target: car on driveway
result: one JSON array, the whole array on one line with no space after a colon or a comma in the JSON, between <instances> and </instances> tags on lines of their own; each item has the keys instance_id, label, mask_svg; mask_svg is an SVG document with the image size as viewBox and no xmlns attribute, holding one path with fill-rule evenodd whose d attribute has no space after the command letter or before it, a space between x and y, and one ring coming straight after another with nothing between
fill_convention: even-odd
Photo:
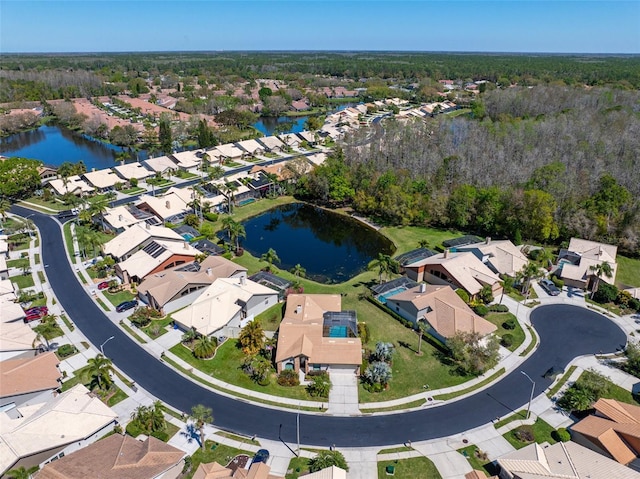
<instances>
[{"instance_id":1,"label":"car on driveway","mask_svg":"<svg viewBox=\"0 0 640 479\"><path fill-rule=\"evenodd\" d=\"M116 311L119 312L123 312L136 307L138 303L137 300L133 300L129 301L126 301L121 303L116 307Z\"/></svg>"},{"instance_id":2,"label":"car on driveway","mask_svg":"<svg viewBox=\"0 0 640 479\"><path fill-rule=\"evenodd\" d=\"M269 460L270 455L269 451L265 449L259 449L253 458L251 464L258 463L263 462L261 463L265 463Z\"/></svg>"},{"instance_id":3,"label":"car on driveway","mask_svg":"<svg viewBox=\"0 0 640 479\"><path fill-rule=\"evenodd\" d=\"M560 291L552 281L548 279L543 279L539 281L540 286L551 296L555 296L559 295L561 291Z\"/></svg>"},{"instance_id":4,"label":"car on driveway","mask_svg":"<svg viewBox=\"0 0 640 479\"><path fill-rule=\"evenodd\" d=\"M38 307L33 307L29 308L24 311L26 315L33 315L38 314L42 316L44 316L48 314L49 313L48 308L47 306L36 306Z\"/></svg>"},{"instance_id":5,"label":"car on driveway","mask_svg":"<svg viewBox=\"0 0 640 479\"><path fill-rule=\"evenodd\" d=\"M100 290L104 290L109 288L110 282L108 281L104 281L98 284L98 289Z\"/></svg>"},{"instance_id":6,"label":"car on driveway","mask_svg":"<svg viewBox=\"0 0 640 479\"><path fill-rule=\"evenodd\" d=\"M27 323L33 321L40 320L44 315L45 314L37 313L30 313L32 314L27 314L24 319L24 322Z\"/></svg>"}]
</instances>

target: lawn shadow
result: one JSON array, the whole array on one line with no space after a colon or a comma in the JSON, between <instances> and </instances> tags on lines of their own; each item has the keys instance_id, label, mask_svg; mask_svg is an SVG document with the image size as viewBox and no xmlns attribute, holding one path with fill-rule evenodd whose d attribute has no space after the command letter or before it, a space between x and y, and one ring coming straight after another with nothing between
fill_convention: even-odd
<instances>
[{"instance_id":1,"label":"lawn shadow","mask_svg":"<svg viewBox=\"0 0 640 479\"><path fill-rule=\"evenodd\" d=\"M400 347L406 348L415 353L417 353L417 350L413 348L410 344L404 341L399 341L398 343Z\"/></svg>"}]
</instances>

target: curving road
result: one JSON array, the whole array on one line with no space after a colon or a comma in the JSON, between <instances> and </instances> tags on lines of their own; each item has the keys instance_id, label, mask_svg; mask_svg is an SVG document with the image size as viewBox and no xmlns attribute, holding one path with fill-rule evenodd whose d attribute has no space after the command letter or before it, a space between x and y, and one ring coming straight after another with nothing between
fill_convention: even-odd
<instances>
[{"instance_id":1,"label":"curving road","mask_svg":"<svg viewBox=\"0 0 640 479\"><path fill-rule=\"evenodd\" d=\"M529 400L531 384L519 371L524 371L536 382L535 395L542 393L553 382L541 376L552 366L563 367L575 357L596 352L612 352L626 344L626 337L622 330L602 315L586 309L567 305L542 306L532 312L531 319L540 337L540 345L533 355L519 368L492 386L468 398L436 407L400 414L353 417L338 417L300 413L301 444L324 446L377 446L444 437L479 426L519 408ZM99 345L112 335L116 339L109 342L107 354L119 368L150 393L179 410L189 411L193 405L201 403L213 408L216 425L243 434L278 439L280 428L282 440L296 442L296 413L271 409L219 395L185 378L150 355L109 320L82 288L68 261L61 229L58 222L49 216L14 206L11 211L22 216L29 215L41 232L42 260L47 266L48 280L60 303L74 322L94 345Z\"/></svg>"}]
</instances>

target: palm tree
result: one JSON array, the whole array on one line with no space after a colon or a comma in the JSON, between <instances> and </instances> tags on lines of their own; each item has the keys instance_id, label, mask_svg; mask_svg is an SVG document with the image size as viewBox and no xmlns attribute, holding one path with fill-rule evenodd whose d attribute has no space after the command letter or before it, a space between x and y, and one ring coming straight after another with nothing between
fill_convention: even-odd
<instances>
[{"instance_id":1,"label":"palm tree","mask_svg":"<svg viewBox=\"0 0 640 479\"><path fill-rule=\"evenodd\" d=\"M526 265L524 265L520 272L517 273L517 278L523 280L526 286L523 292L528 298L530 286L532 280L541 276L542 275L538 264L529 261Z\"/></svg>"},{"instance_id":2,"label":"palm tree","mask_svg":"<svg viewBox=\"0 0 640 479\"><path fill-rule=\"evenodd\" d=\"M96 388L105 391L110 387L113 381L112 380L111 375L113 371L113 366L111 360L99 353L97 356L88 360L88 369L87 371L91 380L90 383L90 389L92 390Z\"/></svg>"},{"instance_id":3,"label":"palm tree","mask_svg":"<svg viewBox=\"0 0 640 479\"><path fill-rule=\"evenodd\" d=\"M393 271L394 260L388 254L379 253L378 258L372 261L370 265L369 269L373 269L378 268L379 276L379 283L382 283L383 274L386 276Z\"/></svg>"},{"instance_id":4,"label":"palm tree","mask_svg":"<svg viewBox=\"0 0 640 479\"><path fill-rule=\"evenodd\" d=\"M613 270L610 264L606 261L596 265L591 265L589 268L590 271L595 274L596 278L595 286L593 286L591 300L593 298L599 287L600 282L603 275L608 278L613 278Z\"/></svg>"},{"instance_id":5,"label":"palm tree","mask_svg":"<svg viewBox=\"0 0 640 479\"><path fill-rule=\"evenodd\" d=\"M55 337L59 332L59 328L57 324L55 315L45 315L42 319L39 325L35 326L32 330L36 333L36 337L33 342L34 347L40 340L44 339L46 345L46 349L49 350L50 346L49 339Z\"/></svg>"},{"instance_id":6,"label":"palm tree","mask_svg":"<svg viewBox=\"0 0 640 479\"><path fill-rule=\"evenodd\" d=\"M102 230L105 230L104 218L104 214L107 210L109 206L109 200L105 197L97 197L91 202L89 210L91 212L92 216L96 215L100 215L101 220L101 224Z\"/></svg>"},{"instance_id":7,"label":"palm tree","mask_svg":"<svg viewBox=\"0 0 640 479\"><path fill-rule=\"evenodd\" d=\"M210 178L215 180L216 179L222 178L224 175L225 170L221 166L217 165L210 169L209 176Z\"/></svg>"},{"instance_id":8,"label":"palm tree","mask_svg":"<svg viewBox=\"0 0 640 479\"><path fill-rule=\"evenodd\" d=\"M267 262L269 266L268 267L268 271L271 271L274 262L275 263L280 263L281 261L276 252L273 248L269 248L269 250L261 256L261 260Z\"/></svg>"},{"instance_id":9,"label":"palm tree","mask_svg":"<svg viewBox=\"0 0 640 479\"><path fill-rule=\"evenodd\" d=\"M418 241L418 247L421 248L426 248L430 245L429 244L428 240L424 239L422 239Z\"/></svg>"},{"instance_id":10,"label":"palm tree","mask_svg":"<svg viewBox=\"0 0 640 479\"><path fill-rule=\"evenodd\" d=\"M6 198L2 197L0 199L0 229L2 226L2 221L6 221L7 217L6 213L10 207L10 202Z\"/></svg>"},{"instance_id":11,"label":"palm tree","mask_svg":"<svg viewBox=\"0 0 640 479\"><path fill-rule=\"evenodd\" d=\"M239 247L239 240L241 237L246 238L246 232L244 227L241 223L234 222L229 229L230 239L232 243L235 243L235 250L237 254Z\"/></svg>"},{"instance_id":12,"label":"palm tree","mask_svg":"<svg viewBox=\"0 0 640 479\"><path fill-rule=\"evenodd\" d=\"M225 229L227 233L227 237L229 238L229 241L231 241L231 232L232 226L237 222L230 216L226 216L222 218L221 222L223 229Z\"/></svg>"},{"instance_id":13,"label":"palm tree","mask_svg":"<svg viewBox=\"0 0 640 479\"><path fill-rule=\"evenodd\" d=\"M304 278L306 274L306 269L303 267L298 263L289 271L297 278L302 277Z\"/></svg>"},{"instance_id":14,"label":"palm tree","mask_svg":"<svg viewBox=\"0 0 640 479\"><path fill-rule=\"evenodd\" d=\"M232 212L232 206L235 200L234 192L238 190L238 186L236 182L225 182L221 187L222 192L227 196L228 204L228 211L230 215Z\"/></svg>"},{"instance_id":15,"label":"palm tree","mask_svg":"<svg viewBox=\"0 0 640 479\"><path fill-rule=\"evenodd\" d=\"M33 473L39 469L38 466L30 467L32 468L27 469L23 466L19 467L11 470L6 473L6 477L9 479L30 479Z\"/></svg>"},{"instance_id":16,"label":"palm tree","mask_svg":"<svg viewBox=\"0 0 640 479\"><path fill-rule=\"evenodd\" d=\"M216 343L210 337L205 335L202 335L196 339L193 345L193 352L196 357L200 359L213 357L216 349Z\"/></svg>"},{"instance_id":17,"label":"palm tree","mask_svg":"<svg viewBox=\"0 0 640 479\"><path fill-rule=\"evenodd\" d=\"M260 320L255 319L248 323L241 331L239 337L239 341L242 347L243 352L248 355L256 355L264 346L264 332Z\"/></svg>"},{"instance_id":18,"label":"palm tree","mask_svg":"<svg viewBox=\"0 0 640 479\"><path fill-rule=\"evenodd\" d=\"M151 411L151 417L150 421L151 427L151 431L161 431L165 430L166 426L166 420L164 414L164 407L161 401L157 400L153 404Z\"/></svg>"},{"instance_id":19,"label":"palm tree","mask_svg":"<svg viewBox=\"0 0 640 479\"><path fill-rule=\"evenodd\" d=\"M421 345L423 336L426 331L426 325L424 321L418 320L417 322L417 326L416 331L418 335L419 339L419 343L418 350L417 354L419 355L423 354L421 352Z\"/></svg>"},{"instance_id":20,"label":"palm tree","mask_svg":"<svg viewBox=\"0 0 640 479\"><path fill-rule=\"evenodd\" d=\"M194 422L197 429L198 429L200 438L200 442L203 452L205 448L205 441L204 428L205 424L213 422L212 409L200 404L192 407L190 417Z\"/></svg>"}]
</instances>

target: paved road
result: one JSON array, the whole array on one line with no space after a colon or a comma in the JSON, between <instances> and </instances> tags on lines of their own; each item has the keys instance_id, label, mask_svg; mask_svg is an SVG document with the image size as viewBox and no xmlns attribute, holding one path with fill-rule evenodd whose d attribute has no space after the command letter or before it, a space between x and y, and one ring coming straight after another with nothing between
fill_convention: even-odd
<instances>
[{"instance_id":1,"label":"paved road","mask_svg":"<svg viewBox=\"0 0 640 479\"><path fill-rule=\"evenodd\" d=\"M201 403L213 408L216 425L239 433L277 440L281 424L282 439L293 444L296 439L296 414L262 407L216 394L183 377L150 355L112 323L84 291L67 260L61 229L58 222L49 216L14 206L11 212L30 216L41 232L42 260L46 264L49 281L60 303L77 326L94 345L99 345L112 335L116 338L105 346L105 352L119 368L149 392L179 410L188 411L193 405ZM471 397L445 405L402 414L364 417L337 417L300 414L301 443L309 445L366 446L393 444L444 437L482 425L527 403L532 384L518 371L514 371L493 386ZM534 379L536 395L542 393L552 382L541 376L552 366L563 367L576 356L597 352L612 352L626 343L626 336L613 322L592 311L568 305L541 306L532 313L532 321L541 339L540 348L519 368Z\"/></svg>"}]
</instances>

